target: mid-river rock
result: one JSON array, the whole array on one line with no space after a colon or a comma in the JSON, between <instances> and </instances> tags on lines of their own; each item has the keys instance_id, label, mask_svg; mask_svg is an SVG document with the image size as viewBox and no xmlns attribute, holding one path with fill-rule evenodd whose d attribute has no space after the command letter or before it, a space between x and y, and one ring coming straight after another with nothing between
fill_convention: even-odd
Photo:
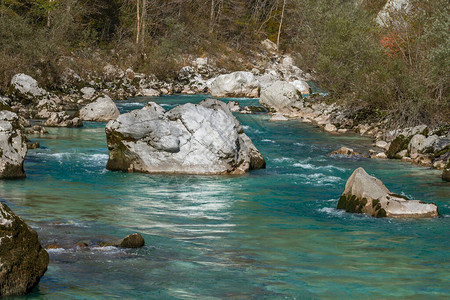
<instances>
[{"instance_id":1,"label":"mid-river rock","mask_svg":"<svg viewBox=\"0 0 450 300\"><path fill-rule=\"evenodd\" d=\"M24 161L27 151L27 147L25 139L20 130L19 117L14 112L4 110L0 112L0 179L21 178L25 177L25 174L23 166Z\"/></svg>"},{"instance_id":2,"label":"mid-river rock","mask_svg":"<svg viewBox=\"0 0 450 300\"><path fill-rule=\"evenodd\" d=\"M145 245L145 241L143 237L138 233L134 233L129 235L123 239L119 241L120 242L116 245L119 247L124 248L139 248L144 246Z\"/></svg>"},{"instance_id":3,"label":"mid-river rock","mask_svg":"<svg viewBox=\"0 0 450 300\"><path fill-rule=\"evenodd\" d=\"M37 233L30 228L25 222L11 211L7 205L0 203L0 297L22 295L30 292L44 274L47 269L49 258L48 254L41 246L38 240Z\"/></svg>"},{"instance_id":4,"label":"mid-river rock","mask_svg":"<svg viewBox=\"0 0 450 300\"><path fill-rule=\"evenodd\" d=\"M186 104L178 106L167 112L156 103L150 102L143 109L120 115L117 119L108 123L106 127L107 140L109 151L108 169L132 172L157 173L202 174L241 174L252 169L265 168L265 160L244 132L241 125L232 114L225 103L214 99L207 99L196 105L192 104Z\"/></svg>"},{"instance_id":5,"label":"mid-river rock","mask_svg":"<svg viewBox=\"0 0 450 300\"><path fill-rule=\"evenodd\" d=\"M113 100L108 96L104 95L99 97L93 102L87 105L80 110L78 114L81 120L86 121L105 122L116 119L120 114L118 109Z\"/></svg>"},{"instance_id":6,"label":"mid-river rock","mask_svg":"<svg viewBox=\"0 0 450 300\"><path fill-rule=\"evenodd\" d=\"M218 76L211 84L210 89L212 97L245 97L254 98L258 97L258 91L260 86L258 81L257 81L252 73L240 71L232 73Z\"/></svg>"},{"instance_id":7,"label":"mid-river rock","mask_svg":"<svg viewBox=\"0 0 450 300\"><path fill-rule=\"evenodd\" d=\"M357 213L364 213L376 217L388 217L413 218L434 217L438 216L438 207L433 203L427 204L424 202L416 200L409 200L405 197L391 193L380 180L367 174L363 168L358 168L353 173L348 180L346 184L345 189L339 200L337 207L339 209L343 209L348 212Z\"/></svg>"}]
</instances>

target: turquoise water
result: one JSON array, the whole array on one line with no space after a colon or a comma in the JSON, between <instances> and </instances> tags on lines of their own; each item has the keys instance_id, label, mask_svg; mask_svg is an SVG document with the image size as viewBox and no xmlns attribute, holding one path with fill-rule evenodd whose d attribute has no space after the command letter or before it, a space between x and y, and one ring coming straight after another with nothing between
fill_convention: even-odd
<instances>
[{"instance_id":1,"label":"turquoise water","mask_svg":"<svg viewBox=\"0 0 450 300\"><path fill-rule=\"evenodd\" d=\"M29 151L25 164L27 179L15 181L0 181L0 196L39 233L43 245L54 245L59 248L50 250L50 267L38 286L26 299L92 299L115 298L160 299L206 299L240 298L283 299L320 299L375 298L442 299L450 296L449 252L450 248L450 185L441 181L439 172L398 162L351 158L329 157L328 153L344 145L363 150L370 141L353 135L329 135L312 126L294 121L273 123L268 121L268 115L238 115L244 129L267 160L267 169L254 171L244 176L182 176L131 174L105 171L108 154L105 141L104 124L88 123L83 129L52 128L49 135L35 136L43 148ZM423 220L376 219L362 215L353 215L336 210L337 201L352 171L360 166L383 180L389 189L413 198L437 202L442 218ZM148 244L143 248L126 250L107 247L82 248L76 245L81 242L98 244L125 236L134 232L141 233ZM205 96L175 96L156 98L168 109L176 104L201 101ZM118 103L122 112L142 107L148 99L138 98ZM257 104L256 100L238 99L243 106Z\"/></svg>"}]
</instances>

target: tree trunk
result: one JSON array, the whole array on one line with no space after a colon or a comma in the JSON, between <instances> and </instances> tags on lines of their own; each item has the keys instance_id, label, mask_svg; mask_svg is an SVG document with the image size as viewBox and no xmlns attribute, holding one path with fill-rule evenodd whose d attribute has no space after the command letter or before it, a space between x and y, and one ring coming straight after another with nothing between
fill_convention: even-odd
<instances>
[{"instance_id":1,"label":"tree trunk","mask_svg":"<svg viewBox=\"0 0 450 300\"><path fill-rule=\"evenodd\" d=\"M144 43L144 41L146 33L146 24L147 6L147 0L141 0L143 1L142 5L141 22L141 42Z\"/></svg>"},{"instance_id":2,"label":"tree trunk","mask_svg":"<svg viewBox=\"0 0 450 300\"><path fill-rule=\"evenodd\" d=\"M279 27L277 39L277 50L279 50L280 40L281 31L283 22L284 14L285 10L286 0L283 0L283 4L281 17Z\"/></svg>"},{"instance_id":3,"label":"tree trunk","mask_svg":"<svg viewBox=\"0 0 450 300\"><path fill-rule=\"evenodd\" d=\"M136 0L136 7L137 25L136 40L136 44L139 44L140 42L140 31L141 27L140 20L140 1L142 0Z\"/></svg>"},{"instance_id":4,"label":"tree trunk","mask_svg":"<svg viewBox=\"0 0 450 300\"><path fill-rule=\"evenodd\" d=\"M47 12L47 27L50 28L51 26L51 6L50 4ZM49 3L51 3L55 0L49 0Z\"/></svg>"},{"instance_id":5,"label":"tree trunk","mask_svg":"<svg viewBox=\"0 0 450 300\"><path fill-rule=\"evenodd\" d=\"M215 20L215 15L214 11L215 7L215 0L211 0L211 6L210 19L209 32L210 34L213 33Z\"/></svg>"}]
</instances>

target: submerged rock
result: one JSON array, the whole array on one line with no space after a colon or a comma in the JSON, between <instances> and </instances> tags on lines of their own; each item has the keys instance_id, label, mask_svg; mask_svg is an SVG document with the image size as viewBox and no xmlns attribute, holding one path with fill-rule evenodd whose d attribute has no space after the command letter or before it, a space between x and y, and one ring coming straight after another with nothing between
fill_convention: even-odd
<instances>
[{"instance_id":1,"label":"submerged rock","mask_svg":"<svg viewBox=\"0 0 450 300\"><path fill-rule=\"evenodd\" d=\"M210 88L212 97L245 97L254 98L258 97L258 91L260 86L258 81L257 81L252 73L240 71L232 73L218 76L211 84Z\"/></svg>"},{"instance_id":2,"label":"submerged rock","mask_svg":"<svg viewBox=\"0 0 450 300\"><path fill-rule=\"evenodd\" d=\"M19 118L16 114L10 111L0 111L0 179L23 178L25 174L23 166L24 161L27 151L26 141L20 129Z\"/></svg>"},{"instance_id":3,"label":"submerged rock","mask_svg":"<svg viewBox=\"0 0 450 300\"><path fill-rule=\"evenodd\" d=\"M134 233L129 235L120 241L119 242L117 245L118 247L125 248L139 248L144 246L145 245L145 241L143 237L138 233Z\"/></svg>"},{"instance_id":4,"label":"submerged rock","mask_svg":"<svg viewBox=\"0 0 450 300\"><path fill-rule=\"evenodd\" d=\"M41 246L39 242L37 233L33 230L20 218L11 211L7 205L0 203L0 297L9 296L22 295L30 292L44 274L47 269L49 258L48 254Z\"/></svg>"},{"instance_id":5,"label":"submerged rock","mask_svg":"<svg viewBox=\"0 0 450 300\"><path fill-rule=\"evenodd\" d=\"M150 102L143 109L120 115L117 119L108 123L106 127L106 131L109 154L107 169L133 172L156 173L205 174L241 174L252 169L265 168L265 160L244 132L241 126L225 103L214 99L207 99L196 105L188 104L178 106L167 112L156 103Z\"/></svg>"},{"instance_id":6,"label":"submerged rock","mask_svg":"<svg viewBox=\"0 0 450 300\"><path fill-rule=\"evenodd\" d=\"M86 121L105 122L116 119L120 114L118 109L114 101L108 96L104 95L99 97L93 102L89 104L84 107L78 112L78 116L79 116L81 120Z\"/></svg>"},{"instance_id":7,"label":"submerged rock","mask_svg":"<svg viewBox=\"0 0 450 300\"><path fill-rule=\"evenodd\" d=\"M358 168L353 173L348 180L346 184L345 189L339 200L337 207L339 209L343 209L348 212L357 213L364 213L376 217L422 218L425 217L434 217L438 216L438 207L433 203L427 204L424 202L416 200L409 200L405 197L391 193L380 180L367 174L363 168Z\"/></svg>"}]
</instances>

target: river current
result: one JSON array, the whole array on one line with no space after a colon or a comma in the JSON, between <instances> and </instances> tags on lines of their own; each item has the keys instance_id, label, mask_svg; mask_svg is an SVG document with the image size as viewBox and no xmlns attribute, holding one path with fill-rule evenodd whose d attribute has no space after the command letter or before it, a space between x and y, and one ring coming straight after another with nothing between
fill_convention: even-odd
<instances>
[{"instance_id":1,"label":"river current","mask_svg":"<svg viewBox=\"0 0 450 300\"><path fill-rule=\"evenodd\" d=\"M133 174L106 171L105 167L108 157L103 123L86 123L82 129L50 128L48 135L30 137L40 142L42 148L29 151L25 164L27 179L14 181L0 181L0 198L38 232L43 246L51 245L49 269L31 294L21 298L38 299L101 299L108 298L161 299L221 299L225 298L292 299L362 299L373 298L396 299L440 299L450 297L450 185L440 180L440 172L396 161L327 156L330 152L344 146L364 150L371 141L355 135L330 135L310 125L296 121L270 122L267 114L237 115L246 132L267 161L267 168L241 176L188 176ZM391 191L413 198L437 203L441 214L440 218L410 220L378 219L362 215L346 213L335 209L348 177L360 165L370 174L379 177ZM122 113L143 107L148 100L160 103L167 109L186 102L198 103L205 95L135 98L117 103ZM112 247L81 247L82 243L95 244L120 238L134 232L142 233L147 245L140 249L119 249ZM237 99L241 105L257 105L257 100Z\"/></svg>"}]
</instances>

